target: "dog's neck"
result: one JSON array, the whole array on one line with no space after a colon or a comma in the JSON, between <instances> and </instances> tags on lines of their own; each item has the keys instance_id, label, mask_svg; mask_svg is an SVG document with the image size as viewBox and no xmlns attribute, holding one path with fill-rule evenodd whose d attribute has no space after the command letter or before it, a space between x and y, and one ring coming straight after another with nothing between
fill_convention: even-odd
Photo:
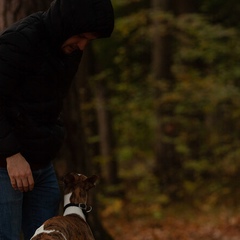
<instances>
[{"instance_id":1,"label":"dog's neck","mask_svg":"<svg viewBox=\"0 0 240 240\"><path fill-rule=\"evenodd\" d=\"M80 216L85 222L86 220L86 218L84 214L82 209L78 206L68 206L65 210L63 216L65 216L71 214L76 214ZM64 207L68 205L69 204L71 204L70 199L70 198L72 194L73 193L67 193L69 194L65 194L64 197Z\"/></svg>"}]
</instances>

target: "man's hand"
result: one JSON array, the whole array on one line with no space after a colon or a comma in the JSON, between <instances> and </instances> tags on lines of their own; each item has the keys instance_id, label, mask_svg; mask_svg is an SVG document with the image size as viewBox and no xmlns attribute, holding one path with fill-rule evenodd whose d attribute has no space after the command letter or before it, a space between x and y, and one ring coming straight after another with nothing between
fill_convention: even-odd
<instances>
[{"instance_id":1,"label":"man's hand","mask_svg":"<svg viewBox=\"0 0 240 240\"><path fill-rule=\"evenodd\" d=\"M29 163L26 160L20 153L18 153L6 159L7 163L7 170L11 181L12 187L16 190L23 192L31 191L33 189L34 185L34 181Z\"/></svg>"}]
</instances>

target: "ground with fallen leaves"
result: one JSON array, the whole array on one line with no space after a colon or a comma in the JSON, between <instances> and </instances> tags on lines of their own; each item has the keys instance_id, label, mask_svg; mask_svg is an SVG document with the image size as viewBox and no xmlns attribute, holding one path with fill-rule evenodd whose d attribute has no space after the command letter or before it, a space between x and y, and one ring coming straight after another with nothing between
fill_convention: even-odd
<instances>
[{"instance_id":1,"label":"ground with fallen leaves","mask_svg":"<svg viewBox=\"0 0 240 240\"><path fill-rule=\"evenodd\" d=\"M224 208L226 209L221 209L206 211L208 212L193 210L187 210L188 212L181 211L183 213L166 212L164 217L160 219L149 218L149 216L137 218L125 219L123 213L121 217L111 216L106 217L104 223L106 228L115 240L192 240L240 240L240 214L237 209L232 210Z\"/></svg>"}]
</instances>

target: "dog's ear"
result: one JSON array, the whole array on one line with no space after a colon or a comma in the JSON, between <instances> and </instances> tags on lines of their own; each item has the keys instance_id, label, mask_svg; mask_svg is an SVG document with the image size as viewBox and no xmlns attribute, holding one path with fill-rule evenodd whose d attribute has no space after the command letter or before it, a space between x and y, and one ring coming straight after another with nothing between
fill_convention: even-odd
<instances>
[{"instance_id":1,"label":"dog's ear","mask_svg":"<svg viewBox=\"0 0 240 240\"><path fill-rule=\"evenodd\" d=\"M74 173L70 173L66 174L62 179L62 182L66 185L67 185L74 182L75 178L73 174Z\"/></svg>"},{"instance_id":2,"label":"dog's ear","mask_svg":"<svg viewBox=\"0 0 240 240\"><path fill-rule=\"evenodd\" d=\"M88 177L85 181L84 179L85 184L85 188L87 191L96 186L96 181L98 180L98 176L94 175L90 176L92 177Z\"/></svg>"}]
</instances>

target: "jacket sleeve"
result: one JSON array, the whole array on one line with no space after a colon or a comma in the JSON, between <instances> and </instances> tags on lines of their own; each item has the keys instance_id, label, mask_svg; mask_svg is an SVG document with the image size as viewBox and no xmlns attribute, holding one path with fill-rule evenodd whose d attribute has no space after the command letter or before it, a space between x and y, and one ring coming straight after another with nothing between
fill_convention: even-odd
<instances>
[{"instance_id":1,"label":"jacket sleeve","mask_svg":"<svg viewBox=\"0 0 240 240\"><path fill-rule=\"evenodd\" d=\"M0 156L4 158L6 158L15 154L19 152L20 151L20 147L18 142L11 128L11 127L6 119L4 112L4 105L2 101L2 99L0 99ZM0 77L1 79L1 75L0 73Z\"/></svg>"},{"instance_id":2,"label":"jacket sleeve","mask_svg":"<svg viewBox=\"0 0 240 240\"><path fill-rule=\"evenodd\" d=\"M19 77L23 68L24 54L22 54L18 47L13 44L6 41L1 36L0 41L0 156L5 158L14 155L20 151L20 147L17 139L14 133L11 125L6 115L6 110L12 99L15 92L17 88L17 84L19 80Z\"/></svg>"}]
</instances>

